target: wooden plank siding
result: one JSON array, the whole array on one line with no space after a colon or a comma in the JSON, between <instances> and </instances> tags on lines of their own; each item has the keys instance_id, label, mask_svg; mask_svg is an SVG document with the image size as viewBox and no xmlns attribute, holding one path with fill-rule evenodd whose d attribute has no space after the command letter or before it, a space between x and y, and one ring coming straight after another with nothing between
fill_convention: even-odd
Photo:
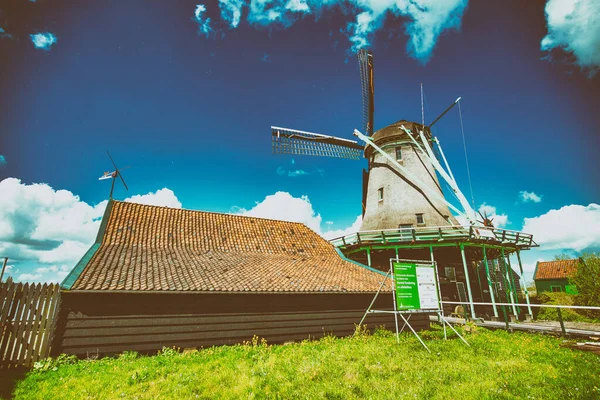
<instances>
[{"instance_id":1,"label":"wooden plank siding","mask_svg":"<svg viewBox=\"0 0 600 400\"><path fill-rule=\"evenodd\" d=\"M53 338L55 317L59 308L60 298L59 284L39 284L20 283L16 284L10 280L0 284L0 368L8 368L20 366L30 367L35 362L48 356L50 351L50 344Z\"/></svg>"},{"instance_id":2,"label":"wooden plank siding","mask_svg":"<svg viewBox=\"0 0 600 400\"><path fill-rule=\"evenodd\" d=\"M103 356L129 350L144 353L153 353L165 346L170 347L193 348L232 344L250 340L256 335L274 344L310 338L318 338L328 334L339 336L351 335L372 299L374 294L306 294L196 293L151 294L145 293L90 293L64 292L55 345L56 351L85 357L95 355ZM394 316L379 314L368 316L365 322L369 328L384 326L388 329L394 330ZM429 326L428 315L413 315L411 321L416 329L425 329ZM383 293L375 306L381 309L389 309L392 303L391 295Z\"/></svg>"}]
</instances>

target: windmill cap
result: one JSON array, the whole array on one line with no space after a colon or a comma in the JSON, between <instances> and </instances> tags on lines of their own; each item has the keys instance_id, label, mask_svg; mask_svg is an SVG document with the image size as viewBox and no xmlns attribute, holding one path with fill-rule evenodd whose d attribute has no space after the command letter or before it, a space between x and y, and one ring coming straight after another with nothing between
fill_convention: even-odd
<instances>
[{"instance_id":1,"label":"windmill cap","mask_svg":"<svg viewBox=\"0 0 600 400\"><path fill-rule=\"evenodd\" d=\"M402 140L411 140L401 127L403 126L411 132L416 139L419 135L419 131L423 130L425 135L429 139L431 139L431 133L429 129L421 124L416 122L404 120L400 120L381 129L380 129L373 134L372 137L376 145L381 146L387 143ZM367 146L365 150L365 157L369 158L373 150L372 146Z\"/></svg>"}]
</instances>

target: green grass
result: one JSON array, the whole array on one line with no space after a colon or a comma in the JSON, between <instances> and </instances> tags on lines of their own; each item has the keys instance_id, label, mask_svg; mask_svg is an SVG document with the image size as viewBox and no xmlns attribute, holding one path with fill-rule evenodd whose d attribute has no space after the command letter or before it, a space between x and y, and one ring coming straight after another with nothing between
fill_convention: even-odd
<instances>
[{"instance_id":1,"label":"green grass","mask_svg":"<svg viewBox=\"0 0 600 400\"><path fill-rule=\"evenodd\" d=\"M103 399L126 398L219 398L350 399L354 398L483 399L487 398L584 399L600 398L600 356L559 346L563 340L547 336L478 329L466 336L472 347L467 347L455 337L446 342L438 329L422 333L433 354L427 353L414 337L402 334L400 346L389 331L379 331L374 334L342 339L327 337L320 340L273 346L259 343L211 348L184 354L168 349L155 356L139 356L134 353L126 353L117 358L75 361L69 358L40 365L17 383L14 394L17 399L39 398L52 399L98 398Z\"/></svg>"}]
</instances>

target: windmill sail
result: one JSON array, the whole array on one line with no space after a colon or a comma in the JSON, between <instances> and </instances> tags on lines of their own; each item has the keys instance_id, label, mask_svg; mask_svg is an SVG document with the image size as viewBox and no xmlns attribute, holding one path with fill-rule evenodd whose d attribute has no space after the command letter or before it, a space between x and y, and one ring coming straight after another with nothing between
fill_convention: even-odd
<instances>
[{"instance_id":1,"label":"windmill sail","mask_svg":"<svg viewBox=\"0 0 600 400\"><path fill-rule=\"evenodd\" d=\"M272 148L274 154L291 154L321 156L343 158L358 160L362 157L363 146L359 145L356 141L314 133L272 126Z\"/></svg>"},{"instance_id":2,"label":"windmill sail","mask_svg":"<svg viewBox=\"0 0 600 400\"><path fill-rule=\"evenodd\" d=\"M361 49L358 53L359 66L361 79L363 107L363 131L368 136L372 136L374 128L374 81L373 76L374 72L373 61L373 55L371 51Z\"/></svg>"}]
</instances>

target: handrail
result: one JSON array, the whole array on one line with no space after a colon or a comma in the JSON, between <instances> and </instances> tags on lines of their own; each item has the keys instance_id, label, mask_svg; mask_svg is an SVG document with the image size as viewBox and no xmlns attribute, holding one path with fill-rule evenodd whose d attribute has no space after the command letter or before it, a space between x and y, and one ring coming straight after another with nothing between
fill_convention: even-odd
<instances>
[{"instance_id":1,"label":"handrail","mask_svg":"<svg viewBox=\"0 0 600 400\"><path fill-rule=\"evenodd\" d=\"M433 226L431 227L401 228L393 229L364 230L339 237L331 239L330 242L336 246L352 246L357 244L370 243L376 242L385 244L402 242L435 241L442 241L446 239L458 239L462 238L495 241L502 243L509 243L517 245L531 246L535 244L533 240L533 235L521 232L491 227L480 227L472 226L468 227L460 226Z\"/></svg>"},{"instance_id":2,"label":"handrail","mask_svg":"<svg viewBox=\"0 0 600 400\"><path fill-rule=\"evenodd\" d=\"M532 307L536 307L540 308L545 307L553 308L570 309L579 309L596 310L600 310L600 306L582 306L566 305L544 304L539 304L505 303L499 303L475 302L471 303L467 302L445 301L441 301L442 304L465 305L465 304L482 305L510 306Z\"/></svg>"}]
</instances>

